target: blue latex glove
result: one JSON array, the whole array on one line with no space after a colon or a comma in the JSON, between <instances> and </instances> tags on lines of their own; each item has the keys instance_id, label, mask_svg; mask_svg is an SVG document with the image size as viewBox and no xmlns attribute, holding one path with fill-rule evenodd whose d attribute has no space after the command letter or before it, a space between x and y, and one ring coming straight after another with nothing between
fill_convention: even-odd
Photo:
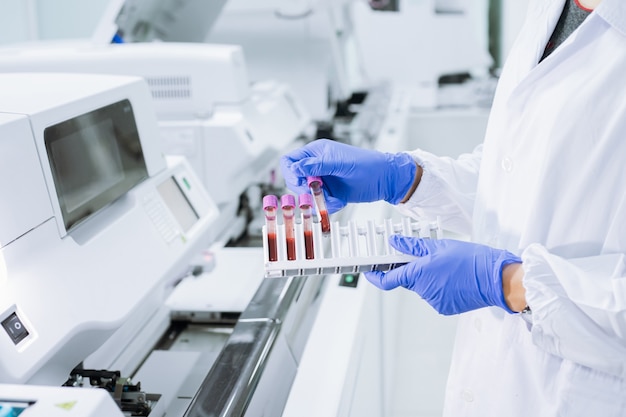
<instances>
[{"instance_id":1,"label":"blue latex glove","mask_svg":"<svg viewBox=\"0 0 626 417\"><path fill-rule=\"evenodd\" d=\"M415 179L416 165L411 156L405 153L394 154L365 149L325 139L318 139L281 157L281 170L287 186L293 192L297 194L309 192L306 181L306 176L317 176L322 177L328 212L333 213L344 207L348 203L384 200L392 204L398 204L407 193Z\"/></svg>"},{"instance_id":2,"label":"blue latex glove","mask_svg":"<svg viewBox=\"0 0 626 417\"><path fill-rule=\"evenodd\" d=\"M371 283L383 290L390 290L401 286L417 293L441 314L451 315L490 306L498 306L510 313L513 313L505 303L502 287L502 267L510 263L521 263L521 259L510 252L474 243L448 239L423 239L396 235L392 235L389 240L390 245L403 253L418 256L417 260L387 272L368 272L364 274Z\"/></svg>"}]
</instances>

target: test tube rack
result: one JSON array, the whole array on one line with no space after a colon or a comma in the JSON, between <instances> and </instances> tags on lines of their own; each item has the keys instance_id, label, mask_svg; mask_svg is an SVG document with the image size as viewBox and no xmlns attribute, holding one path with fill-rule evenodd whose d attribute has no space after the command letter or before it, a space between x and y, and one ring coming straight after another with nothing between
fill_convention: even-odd
<instances>
[{"instance_id":1,"label":"test tube rack","mask_svg":"<svg viewBox=\"0 0 626 417\"><path fill-rule=\"evenodd\" d=\"M394 234L424 238L442 238L442 231L439 218L433 221L427 220L417 221L406 217L395 223L392 219L385 219L380 223L370 220L360 224L356 221L349 221L347 225L342 226L336 221L331 223L331 233L323 236L320 223L313 222L313 237L314 259L306 259L303 225L301 221L295 224L296 260L288 260L284 223L276 226L277 261L269 261L268 239L266 226L263 226L263 242L265 277L270 278L364 272L369 271L386 271L415 260L416 256L400 253L388 244L388 237Z\"/></svg>"}]
</instances>

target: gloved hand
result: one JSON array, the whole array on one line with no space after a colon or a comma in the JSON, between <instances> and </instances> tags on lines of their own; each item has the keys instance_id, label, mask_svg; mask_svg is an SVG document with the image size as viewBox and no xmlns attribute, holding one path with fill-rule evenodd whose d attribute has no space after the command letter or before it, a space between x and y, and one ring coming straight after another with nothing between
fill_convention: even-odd
<instances>
[{"instance_id":1,"label":"gloved hand","mask_svg":"<svg viewBox=\"0 0 626 417\"><path fill-rule=\"evenodd\" d=\"M468 242L448 239L425 239L394 235L388 239L391 246L403 253L418 256L416 260L387 272L368 272L364 274L371 283L383 290L389 290L400 286L416 292L441 314L448 315L456 314L489 306L498 306L512 314L505 301L502 288L502 267L510 263L521 263L521 259L508 251Z\"/></svg>"},{"instance_id":2,"label":"gloved hand","mask_svg":"<svg viewBox=\"0 0 626 417\"><path fill-rule=\"evenodd\" d=\"M330 213L336 212L350 202L368 202L384 200L392 204L398 204L407 193L415 179L416 165L411 156L405 153L394 154L365 149L325 139L318 139L281 157L281 170L287 186L293 192L297 194L309 192L306 181L307 176L322 176L327 207Z\"/></svg>"}]
</instances>

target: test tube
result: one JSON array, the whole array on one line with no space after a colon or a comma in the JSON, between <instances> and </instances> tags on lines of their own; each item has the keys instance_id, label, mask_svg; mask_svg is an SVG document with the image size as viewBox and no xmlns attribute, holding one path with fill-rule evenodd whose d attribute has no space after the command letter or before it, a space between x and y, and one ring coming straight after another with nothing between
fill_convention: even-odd
<instances>
[{"instance_id":1,"label":"test tube","mask_svg":"<svg viewBox=\"0 0 626 417\"><path fill-rule=\"evenodd\" d=\"M299 197L299 207L301 212L304 237L305 249L305 255L306 259L314 259L313 231L312 222L312 213L313 199L311 194L300 194Z\"/></svg>"},{"instance_id":2,"label":"test tube","mask_svg":"<svg viewBox=\"0 0 626 417\"><path fill-rule=\"evenodd\" d=\"M277 261L277 252L276 219L278 203L278 198L274 195L267 195L263 197L263 209L265 213L265 221L267 233L267 239L268 255L269 261Z\"/></svg>"},{"instance_id":3,"label":"test tube","mask_svg":"<svg viewBox=\"0 0 626 417\"><path fill-rule=\"evenodd\" d=\"M287 260L296 260L296 255L295 228L294 224L295 208L295 196L288 194L281 196L281 204L285 233L287 253Z\"/></svg>"},{"instance_id":4,"label":"test tube","mask_svg":"<svg viewBox=\"0 0 626 417\"><path fill-rule=\"evenodd\" d=\"M326 205L322 188L323 183L321 177L311 176L307 178L307 183L313 195L317 208L320 219L322 233L327 236L330 232L330 223L328 211Z\"/></svg>"}]
</instances>

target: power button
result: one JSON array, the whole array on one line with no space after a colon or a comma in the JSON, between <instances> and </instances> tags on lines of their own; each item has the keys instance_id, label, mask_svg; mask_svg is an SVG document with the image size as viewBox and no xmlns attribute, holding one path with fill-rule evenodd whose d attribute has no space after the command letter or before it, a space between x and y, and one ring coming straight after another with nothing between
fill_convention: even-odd
<instances>
[{"instance_id":1,"label":"power button","mask_svg":"<svg viewBox=\"0 0 626 417\"><path fill-rule=\"evenodd\" d=\"M17 344L27 337L29 333L15 312L2 321L2 325L7 332L14 344L18 345Z\"/></svg>"},{"instance_id":2,"label":"power button","mask_svg":"<svg viewBox=\"0 0 626 417\"><path fill-rule=\"evenodd\" d=\"M339 286L349 287L356 288L358 284L359 277L359 273L351 274L353 273L342 274L339 284Z\"/></svg>"}]
</instances>

